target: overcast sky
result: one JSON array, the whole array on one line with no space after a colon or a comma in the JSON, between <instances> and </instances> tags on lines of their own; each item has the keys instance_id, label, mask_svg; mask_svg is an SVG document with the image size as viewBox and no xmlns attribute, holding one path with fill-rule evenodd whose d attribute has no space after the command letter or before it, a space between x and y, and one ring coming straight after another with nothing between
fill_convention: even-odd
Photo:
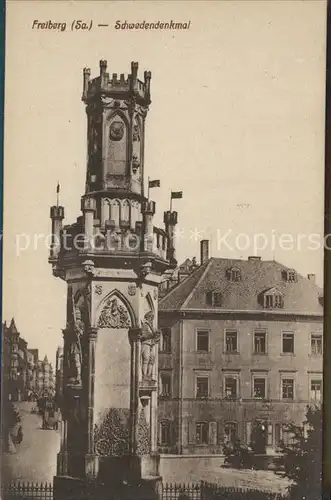
<instances>
[{"instance_id":1,"label":"overcast sky","mask_svg":"<svg viewBox=\"0 0 331 500\"><path fill-rule=\"evenodd\" d=\"M5 146L4 297L3 318L9 320L14 314L18 328L31 346L54 361L56 348L62 341L61 329L65 326L66 285L52 276L45 240L50 231L49 208L56 200L56 181L61 183L61 202L65 207L66 223L72 223L80 213L80 198L84 191L86 162L86 114L81 98L83 66L91 67L92 77L97 76L100 59L107 59L109 73L129 73L131 61L138 61L140 78L145 70L152 70L152 102L147 120L145 163L146 178L161 179L161 188L151 191L151 198L157 202L156 223L161 224L164 210L168 208L170 190L183 190L183 199L174 201L183 235L178 241L177 260L199 255L199 243L194 237L196 229L203 238L211 239L212 256L243 258L253 254L253 234L260 233L267 237L267 247L257 252L264 259L275 259L305 274L316 273L318 284L322 283L323 250L309 249L308 236L323 232L325 37L326 1L291 1L251 2L247 0L223 2L7 2ZM188 31L123 31L113 29L116 21L192 21ZM68 23L65 32L31 29L34 20ZM71 21L80 19L94 24L91 30L71 32ZM290 234L293 241L283 251L275 241L282 234ZM17 255L16 237L21 234L21 244L29 237L31 245ZM41 234L36 249L32 239ZM95 27L99 23L107 23L109 27ZM226 243L219 243L226 233Z\"/></svg>"}]
</instances>

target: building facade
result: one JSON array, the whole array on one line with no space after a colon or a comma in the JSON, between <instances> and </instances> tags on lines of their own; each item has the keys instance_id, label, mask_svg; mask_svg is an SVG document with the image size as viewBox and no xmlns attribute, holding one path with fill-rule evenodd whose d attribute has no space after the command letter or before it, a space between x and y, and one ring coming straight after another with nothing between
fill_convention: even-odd
<instances>
[{"instance_id":1,"label":"building facade","mask_svg":"<svg viewBox=\"0 0 331 500\"><path fill-rule=\"evenodd\" d=\"M33 399L46 390L51 392L54 391L54 379L52 366L48 361L46 356L43 362L38 360L38 349L28 349L28 344L21 336L17 328L13 317L8 327L5 321L3 327L3 389L5 396L12 401L24 401Z\"/></svg>"},{"instance_id":2,"label":"building facade","mask_svg":"<svg viewBox=\"0 0 331 500\"><path fill-rule=\"evenodd\" d=\"M323 319L322 290L315 284L313 274L305 278L275 261L263 261L254 256L245 261L208 257L208 241L202 241L201 265L175 286L159 301L159 322L162 333L159 356L159 447L164 453L222 453L223 443L238 438L247 444L251 442L253 429L260 428L268 451L276 450L281 441L290 439L285 424L292 421L300 425L304 420L307 405L321 401L322 395Z\"/></svg>"}]
</instances>

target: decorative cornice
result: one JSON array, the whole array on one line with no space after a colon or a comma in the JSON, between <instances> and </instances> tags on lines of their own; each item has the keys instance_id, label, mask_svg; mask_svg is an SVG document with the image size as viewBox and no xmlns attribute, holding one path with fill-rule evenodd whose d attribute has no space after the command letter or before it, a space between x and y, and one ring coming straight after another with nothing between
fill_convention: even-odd
<instances>
[{"instance_id":1,"label":"decorative cornice","mask_svg":"<svg viewBox=\"0 0 331 500\"><path fill-rule=\"evenodd\" d=\"M204 316L205 317L217 317L221 318L224 316L246 316L250 317L257 316L266 320L283 320L288 321L292 318L301 318L306 320L311 319L321 321L323 321L323 313L304 311L267 310L244 310L236 309L232 310L228 309L209 309L187 309L183 310L169 309L159 309L159 315L175 315L181 318L192 318Z\"/></svg>"}]
</instances>

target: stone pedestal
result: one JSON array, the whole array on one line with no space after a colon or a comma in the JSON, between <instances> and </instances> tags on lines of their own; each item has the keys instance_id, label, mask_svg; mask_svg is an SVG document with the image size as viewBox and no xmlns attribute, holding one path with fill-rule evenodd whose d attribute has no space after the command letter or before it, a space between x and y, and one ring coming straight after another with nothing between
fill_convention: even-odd
<instances>
[{"instance_id":1,"label":"stone pedestal","mask_svg":"<svg viewBox=\"0 0 331 500\"><path fill-rule=\"evenodd\" d=\"M159 466L159 455L150 455L145 457L135 457L131 456L121 457L104 457L100 464L100 470L98 476L94 479L85 478L81 479L65 476L56 476L54 479L54 500L107 500L111 499L118 500L159 500L161 497L162 479L157 473Z\"/></svg>"}]
</instances>

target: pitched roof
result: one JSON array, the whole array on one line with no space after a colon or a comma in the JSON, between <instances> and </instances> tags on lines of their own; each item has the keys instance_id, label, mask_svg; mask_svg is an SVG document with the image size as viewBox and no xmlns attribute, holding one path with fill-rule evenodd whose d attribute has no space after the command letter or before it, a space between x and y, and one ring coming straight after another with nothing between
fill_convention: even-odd
<instances>
[{"instance_id":1,"label":"pitched roof","mask_svg":"<svg viewBox=\"0 0 331 500\"><path fill-rule=\"evenodd\" d=\"M159 307L160 312L167 310L177 311L204 310L211 309L210 302L206 300L207 294L214 291L221 293L222 299L220 308L213 307L213 310L228 310L255 311L264 310L263 304L260 299L265 292L276 288L283 296L283 306L282 311L318 314L322 314L323 309L319 298L322 294L322 289L313 282L297 273L295 282L291 282L284 279L284 273L290 269L275 261L264 261L256 259L245 260L218 258L210 258L205 264L201 266L189 276L172 289L160 300ZM232 281L228 279L228 271L233 267L241 272L241 281Z\"/></svg>"}]
</instances>

